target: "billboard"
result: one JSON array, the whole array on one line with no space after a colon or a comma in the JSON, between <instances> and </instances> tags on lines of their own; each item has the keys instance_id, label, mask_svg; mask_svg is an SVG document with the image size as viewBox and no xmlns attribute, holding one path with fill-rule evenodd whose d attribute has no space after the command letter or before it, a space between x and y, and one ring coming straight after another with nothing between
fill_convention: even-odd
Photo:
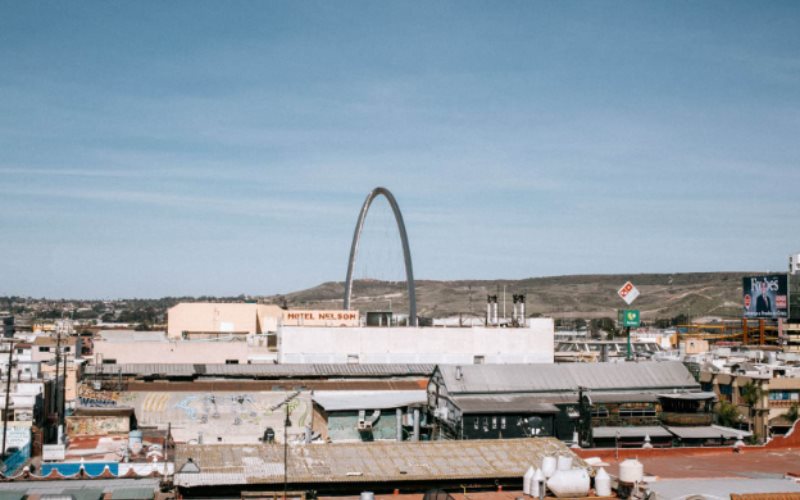
<instances>
[{"instance_id":1,"label":"billboard","mask_svg":"<svg viewBox=\"0 0 800 500\"><path fill-rule=\"evenodd\" d=\"M743 295L744 317L749 318L784 318L788 317L787 280L787 275L762 275L758 276L751 276L743 278Z\"/></svg>"}]
</instances>

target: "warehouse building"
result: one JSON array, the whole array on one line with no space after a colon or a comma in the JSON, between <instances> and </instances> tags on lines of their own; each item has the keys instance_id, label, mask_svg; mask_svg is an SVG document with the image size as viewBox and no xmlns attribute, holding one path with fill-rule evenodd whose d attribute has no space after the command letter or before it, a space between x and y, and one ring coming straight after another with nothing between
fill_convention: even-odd
<instances>
[{"instance_id":1,"label":"warehouse building","mask_svg":"<svg viewBox=\"0 0 800 500\"><path fill-rule=\"evenodd\" d=\"M609 437L616 438L618 428L641 428L642 432L627 432L626 437L636 439L640 445L648 435L646 427L661 426L662 404L669 408L673 424L709 423L711 394L700 392L700 386L681 362L643 362L635 363L469 365L441 365L436 367L428 385L428 410L433 418L434 434L442 438L468 439L483 438L507 438L523 436L553 436L566 441L579 440L582 445L602 444ZM600 443L593 443L595 433ZM719 437L720 432L714 429L714 435ZM691 418L698 415L700 420Z\"/></svg>"}]
</instances>

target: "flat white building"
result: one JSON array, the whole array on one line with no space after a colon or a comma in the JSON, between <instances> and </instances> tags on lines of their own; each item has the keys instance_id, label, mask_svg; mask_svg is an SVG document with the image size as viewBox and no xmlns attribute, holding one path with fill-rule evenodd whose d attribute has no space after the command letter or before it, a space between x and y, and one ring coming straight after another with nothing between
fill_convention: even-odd
<instances>
[{"instance_id":1,"label":"flat white building","mask_svg":"<svg viewBox=\"0 0 800 500\"><path fill-rule=\"evenodd\" d=\"M279 363L398 363L465 364L552 363L554 350L554 321L550 318L535 318L530 320L526 328L474 327L470 328L372 327L312 327L280 326L278 336Z\"/></svg>"}]
</instances>

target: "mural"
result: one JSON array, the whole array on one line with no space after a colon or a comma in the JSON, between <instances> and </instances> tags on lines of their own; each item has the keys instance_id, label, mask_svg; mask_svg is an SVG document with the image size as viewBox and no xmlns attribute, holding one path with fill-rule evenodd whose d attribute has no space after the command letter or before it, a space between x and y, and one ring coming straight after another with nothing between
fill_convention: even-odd
<instances>
[{"instance_id":1,"label":"mural","mask_svg":"<svg viewBox=\"0 0 800 500\"><path fill-rule=\"evenodd\" d=\"M66 418L66 431L69 436L98 436L123 433L128 433L130 430L130 422L128 417L104 416L70 416Z\"/></svg>"},{"instance_id":2,"label":"mural","mask_svg":"<svg viewBox=\"0 0 800 500\"><path fill-rule=\"evenodd\" d=\"M155 426L161 428L171 425L173 435L178 442L204 441L209 442L256 443L268 426L276 430L282 429L285 416L285 404L289 407L291 421L290 434L295 435L303 434L305 426L311 422L310 402L308 394L282 391L242 392L219 391L210 393L162 392L134 392L123 394L119 403L134 407L140 425Z\"/></svg>"}]
</instances>

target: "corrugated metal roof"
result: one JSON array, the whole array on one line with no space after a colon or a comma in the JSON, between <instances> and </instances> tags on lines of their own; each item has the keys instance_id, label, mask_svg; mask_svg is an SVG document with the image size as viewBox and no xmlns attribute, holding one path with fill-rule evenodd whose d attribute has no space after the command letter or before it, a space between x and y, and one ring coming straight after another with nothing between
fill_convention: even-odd
<instances>
[{"instance_id":1,"label":"corrugated metal roof","mask_svg":"<svg viewBox=\"0 0 800 500\"><path fill-rule=\"evenodd\" d=\"M141 488L146 488L156 492L159 488L160 482L160 478L145 478L141 479L121 478L112 479L66 480L28 481L4 482L0 483L0 491L17 491L24 492L30 495L59 494L65 489L77 489L81 488L96 489L100 489L106 492L112 492L118 489Z\"/></svg>"},{"instance_id":2,"label":"corrugated metal roof","mask_svg":"<svg viewBox=\"0 0 800 500\"><path fill-rule=\"evenodd\" d=\"M664 438L671 438L673 435L661 426L642 426L624 427L602 426L592 428L592 433L595 438L613 438L618 435L622 438L643 438L646 436Z\"/></svg>"},{"instance_id":3,"label":"corrugated metal roof","mask_svg":"<svg viewBox=\"0 0 800 500\"><path fill-rule=\"evenodd\" d=\"M525 393L575 391L581 386L594 391L627 391L646 390L699 389L699 384L684 365L677 361L658 362L593 363L579 364L527 364L467 365L462 366L439 365L449 394Z\"/></svg>"},{"instance_id":4,"label":"corrugated metal roof","mask_svg":"<svg viewBox=\"0 0 800 500\"><path fill-rule=\"evenodd\" d=\"M713 392L686 392L682 393L664 393L658 394L659 398L671 399L686 400L694 400L696 401L701 400L716 399L717 395Z\"/></svg>"},{"instance_id":5,"label":"corrugated metal roof","mask_svg":"<svg viewBox=\"0 0 800 500\"><path fill-rule=\"evenodd\" d=\"M340 377L354 378L359 377L429 376L436 366L431 364L235 364L106 364L98 366L86 366L85 375L104 374L119 374L137 377L160 375L166 377L238 377L261 378L317 378Z\"/></svg>"},{"instance_id":6,"label":"corrugated metal roof","mask_svg":"<svg viewBox=\"0 0 800 500\"><path fill-rule=\"evenodd\" d=\"M651 483L647 486L654 493L657 500L674 500L692 497L700 497L708 499L721 499L728 500L732 494L755 493L779 493L800 492L800 486L793 481L784 479L761 478L757 479L742 479L727 478L723 479L662 479Z\"/></svg>"},{"instance_id":7,"label":"corrugated metal roof","mask_svg":"<svg viewBox=\"0 0 800 500\"><path fill-rule=\"evenodd\" d=\"M400 482L415 481L497 479L521 477L531 464L540 463L543 456L560 454L572 456L575 463L586 466L563 442L553 438L535 438L531 439L400 442L344 443L290 446L287 475L289 483ZM283 462L283 445L240 446L230 445L189 445L179 444L176 448L175 464L177 469L191 457L200 469L200 473L175 473L175 485L183 487L246 484L281 484L284 478L269 465Z\"/></svg>"},{"instance_id":8,"label":"corrugated metal roof","mask_svg":"<svg viewBox=\"0 0 800 500\"><path fill-rule=\"evenodd\" d=\"M749 437L752 433L748 431L741 430L715 425L710 426L665 426L672 434L683 439L719 439L721 436L727 439L742 437Z\"/></svg>"},{"instance_id":9,"label":"corrugated metal roof","mask_svg":"<svg viewBox=\"0 0 800 500\"><path fill-rule=\"evenodd\" d=\"M500 412L521 413L558 413L559 409L554 404L542 401L540 397L499 395L497 396L483 396L479 397L471 396L453 398L453 402L461 409L463 413L496 413Z\"/></svg>"},{"instance_id":10,"label":"corrugated metal roof","mask_svg":"<svg viewBox=\"0 0 800 500\"><path fill-rule=\"evenodd\" d=\"M315 391L312 400L327 411L367 410L401 408L409 406L427 404L427 392L423 390L414 390L410 391Z\"/></svg>"}]
</instances>

